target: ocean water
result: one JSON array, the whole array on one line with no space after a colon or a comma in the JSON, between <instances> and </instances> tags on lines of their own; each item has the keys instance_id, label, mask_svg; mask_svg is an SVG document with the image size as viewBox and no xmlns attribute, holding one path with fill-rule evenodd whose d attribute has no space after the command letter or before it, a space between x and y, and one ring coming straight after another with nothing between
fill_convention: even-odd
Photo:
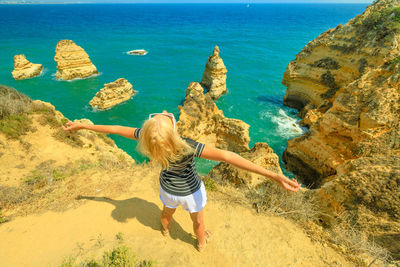
<instances>
[{"instance_id":1,"label":"ocean water","mask_svg":"<svg viewBox=\"0 0 400 267\"><path fill-rule=\"evenodd\" d=\"M344 23L365 10L366 4L255 4L248 7L244 4L70 4L66 5L0 5L0 83L17 89L32 98L50 102L69 119L88 118L96 124L117 125L139 127L151 112L160 112L165 109L179 116L178 105L182 104L187 86L193 81L201 81L206 61L215 45L219 46L221 56L228 70L227 79L228 94L215 102L227 117L241 119L250 125L250 147L256 142L267 142L280 157L285 149L287 140L299 135L305 130L298 125L297 111L282 105L285 88L281 83L286 66L306 44L328 29ZM55 79L56 65L54 61L56 43L63 39L70 39L86 50L101 75L82 80L60 81ZM104 84L114 81L119 78L126 78L138 93L130 100L107 111L95 111L87 104ZM44 70L41 76L28 80L16 81L12 78L13 58L15 54L25 54L29 61L43 64ZM136 142L122 137L110 135L119 146L139 162L145 160L136 150ZM199 170L204 175L214 163L204 160L198 160ZM144 56L132 56L125 53L134 49L146 49L149 53Z\"/></svg>"}]
</instances>

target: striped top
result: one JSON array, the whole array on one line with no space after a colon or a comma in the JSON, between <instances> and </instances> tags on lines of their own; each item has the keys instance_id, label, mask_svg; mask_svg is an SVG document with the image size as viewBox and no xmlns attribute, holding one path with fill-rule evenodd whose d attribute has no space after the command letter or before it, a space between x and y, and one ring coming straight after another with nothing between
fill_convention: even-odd
<instances>
[{"instance_id":1,"label":"striped top","mask_svg":"<svg viewBox=\"0 0 400 267\"><path fill-rule=\"evenodd\" d=\"M159 179L161 187L164 191L173 195L180 196L186 196L191 194L195 192L200 189L201 183L200 177L195 168L194 157L200 157L205 145L188 138L181 138L194 149L194 153L190 155L185 156L182 160L175 162L171 162L168 169L163 169L160 174ZM138 139L140 134L141 128L137 128L134 134L136 139Z\"/></svg>"}]
</instances>

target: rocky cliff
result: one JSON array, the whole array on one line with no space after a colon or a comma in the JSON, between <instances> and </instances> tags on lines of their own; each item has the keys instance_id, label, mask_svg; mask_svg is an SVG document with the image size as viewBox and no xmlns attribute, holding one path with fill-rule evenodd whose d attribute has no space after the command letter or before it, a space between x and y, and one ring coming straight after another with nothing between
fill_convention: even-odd
<instances>
[{"instance_id":1,"label":"rocky cliff","mask_svg":"<svg viewBox=\"0 0 400 267\"><path fill-rule=\"evenodd\" d=\"M325 32L305 46L302 50L288 66L282 83L288 87L283 103L299 109L304 124L309 126L309 131L302 136L289 141L283 156L288 168L299 176L310 186L321 189L316 191L323 206L331 224L344 213L353 215L355 225L368 233L371 239L378 241L400 258L400 248L393 245L391 241L400 237L400 213L396 207L400 206L400 83L400 50L399 46L400 34L400 1L380 0L368 7L363 14L357 16L345 24Z\"/></svg>"},{"instance_id":2,"label":"rocky cliff","mask_svg":"<svg viewBox=\"0 0 400 267\"><path fill-rule=\"evenodd\" d=\"M95 97L89 102L92 107L96 107L102 110L108 109L112 107L130 99L136 92L131 88L133 88L132 84L125 79L121 78L113 82L106 84L104 84L104 88L100 89L100 91L96 93Z\"/></svg>"},{"instance_id":3,"label":"rocky cliff","mask_svg":"<svg viewBox=\"0 0 400 267\"><path fill-rule=\"evenodd\" d=\"M202 86L198 82L193 82L187 87L185 100L183 106L179 106L180 114L177 124L180 135L184 137L190 138L203 143L215 144L216 147L233 151L238 152L244 151L249 149L248 144L250 140L249 135L249 125L242 121L237 119L231 119L224 116L223 111L219 109L213 101L208 93L204 95Z\"/></svg>"},{"instance_id":4,"label":"rocky cliff","mask_svg":"<svg viewBox=\"0 0 400 267\"><path fill-rule=\"evenodd\" d=\"M213 54L209 56L206 64L202 79L201 84L207 90L210 95L212 99L216 100L223 94L227 93L226 82L226 76L227 70L223 62L223 61L219 55L219 47L216 45L213 51Z\"/></svg>"},{"instance_id":5,"label":"rocky cliff","mask_svg":"<svg viewBox=\"0 0 400 267\"><path fill-rule=\"evenodd\" d=\"M80 78L86 78L99 73L96 68L92 63L88 55L84 50L84 49L77 45L71 40L62 40L57 43L56 49L56 53L54 59L57 64L57 70L56 75L57 79L70 80Z\"/></svg>"},{"instance_id":6,"label":"rocky cliff","mask_svg":"<svg viewBox=\"0 0 400 267\"><path fill-rule=\"evenodd\" d=\"M237 168L231 165L224 162L221 162L211 170L208 176L212 179L223 183L227 182L237 187L244 186L248 188L255 189L259 186L266 182L272 182L271 179ZM256 164L276 173L282 173L279 162L279 158L273 151L266 143L256 143L252 149L239 153L242 157Z\"/></svg>"},{"instance_id":7,"label":"rocky cliff","mask_svg":"<svg viewBox=\"0 0 400 267\"><path fill-rule=\"evenodd\" d=\"M25 55L21 54L23 55L15 55L14 58L14 70L12 71L12 75L15 80L19 80L31 78L40 75L41 71L43 70L43 66L40 64L35 64L30 62L26 59Z\"/></svg>"}]
</instances>

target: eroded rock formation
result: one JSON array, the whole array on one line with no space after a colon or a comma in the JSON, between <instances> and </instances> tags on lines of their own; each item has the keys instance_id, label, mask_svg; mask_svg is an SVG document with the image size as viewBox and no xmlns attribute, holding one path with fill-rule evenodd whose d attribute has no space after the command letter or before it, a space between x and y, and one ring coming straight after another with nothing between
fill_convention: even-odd
<instances>
[{"instance_id":1,"label":"eroded rock formation","mask_svg":"<svg viewBox=\"0 0 400 267\"><path fill-rule=\"evenodd\" d=\"M193 139L200 142L212 144L219 148L226 149L237 152L245 151L249 149L248 144L250 140L249 135L249 125L242 121L237 119L231 119L224 116L223 111L219 109L208 94L204 94L202 86L196 82L192 82L188 87L186 91L186 97L183 106L179 106L180 112L179 120L177 123L178 129L181 136Z\"/></svg>"},{"instance_id":2,"label":"eroded rock formation","mask_svg":"<svg viewBox=\"0 0 400 267\"><path fill-rule=\"evenodd\" d=\"M237 168L229 164L222 162L213 168L208 175L212 179L223 182L228 182L236 186L243 186L254 189L258 186L266 182L271 181L271 179ZM241 152L240 155L245 158L256 164L276 173L282 173L279 162L279 158L273 151L266 143L256 143L252 149L247 151Z\"/></svg>"},{"instance_id":3,"label":"eroded rock formation","mask_svg":"<svg viewBox=\"0 0 400 267\"><path fill-rule=\"evenodd\" d=\"M330 221L339 218L344 211L354 217L353 223L391 251L395 257L400 258L400 247L390 246L391 240L400 238L400 212L398 208L400 204L400 182L399 178L400 138L400 50L398 44L400 37L400 1L380 0L368 7L365 12L346 23L324 33L307 45L288 66L282 82L288 88L284 100L285 104L298 108L304 124L310 126L309 131L302 136L289 141L283 156L288 168L302 178L305 183L315 188L322 188L315 191Z\"/></svg>"},{"instance_id":4,"label":"eroded rock formation","mask_svg":"<svg viewBox=\"0 0 400 267\"><path fill-rule=\"evenodd\" d=\"M40 64L35 64L30 62L26 59L25 55L21 54L22 55L15 55L14 58L14 70L12 71L12 75L15 80L19 80L31 78L40 75L41 71L43 70L43 66Z\"/></svg>"},{"instance_id":5,"label":"eroded rock formation","mask_svg":"<svg viewBox=\"0 0 400 267\"><path fill-rule=\"evenodd\" d=\"M201 84L207 90L210 95L212 99L216 100L223 94L227 93L226 82L226 76L227 70L222 60L219 56L219 47L215 46L213 53L214 54L209 56L206 64L202 79Z\"/></svg>"},{"instance_id":6,"label":"eroded rock formation","mask_svg":"<svg viewBox=\"0 0 400 267\"><path fill-rule=\"evenodd\" d=\"M88 55L84 50L84 49L77 45L71 40L62 40L57 43L56 49L56 53L54 59L57 65L56 79L69 80L80 78L86 78L99 73L96 68L92 63Z\"/></svg>"},{"instance_id":7,"label":"eroded rock formation","mask_svg":"<svg viewBox=\"0 0 400 267\"><path fill-rule=\"evenodd\" d=\"M114 106L130 99L136 92L131 88L133 88L132 84L125 79L121 78L113 82L106 84L104 84L104 88L101 89L90 102L91 107L96 107L101 110L108 109Z\"/></svg>"}]
</instances>

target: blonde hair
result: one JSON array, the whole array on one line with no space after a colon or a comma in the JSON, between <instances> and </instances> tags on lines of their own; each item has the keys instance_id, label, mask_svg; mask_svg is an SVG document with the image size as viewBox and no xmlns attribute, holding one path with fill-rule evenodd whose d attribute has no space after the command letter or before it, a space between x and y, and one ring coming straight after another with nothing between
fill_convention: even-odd
<instances>
[{"instance_id":1,"label":"blonde hair","mask_svg":"<svg viewBox=\"0 0 400 267\"><path fill-rule=\"evenodd\" d=\"M168 169L171 162L179 161L189 154L194 153L194 149L185 142L178 134L176 130L171 127L163 125L157 119L152 118L145 121L142 127L138 141L138 150L152 160L161 165L164 169Z\"/></svg>"}]
</instances>

